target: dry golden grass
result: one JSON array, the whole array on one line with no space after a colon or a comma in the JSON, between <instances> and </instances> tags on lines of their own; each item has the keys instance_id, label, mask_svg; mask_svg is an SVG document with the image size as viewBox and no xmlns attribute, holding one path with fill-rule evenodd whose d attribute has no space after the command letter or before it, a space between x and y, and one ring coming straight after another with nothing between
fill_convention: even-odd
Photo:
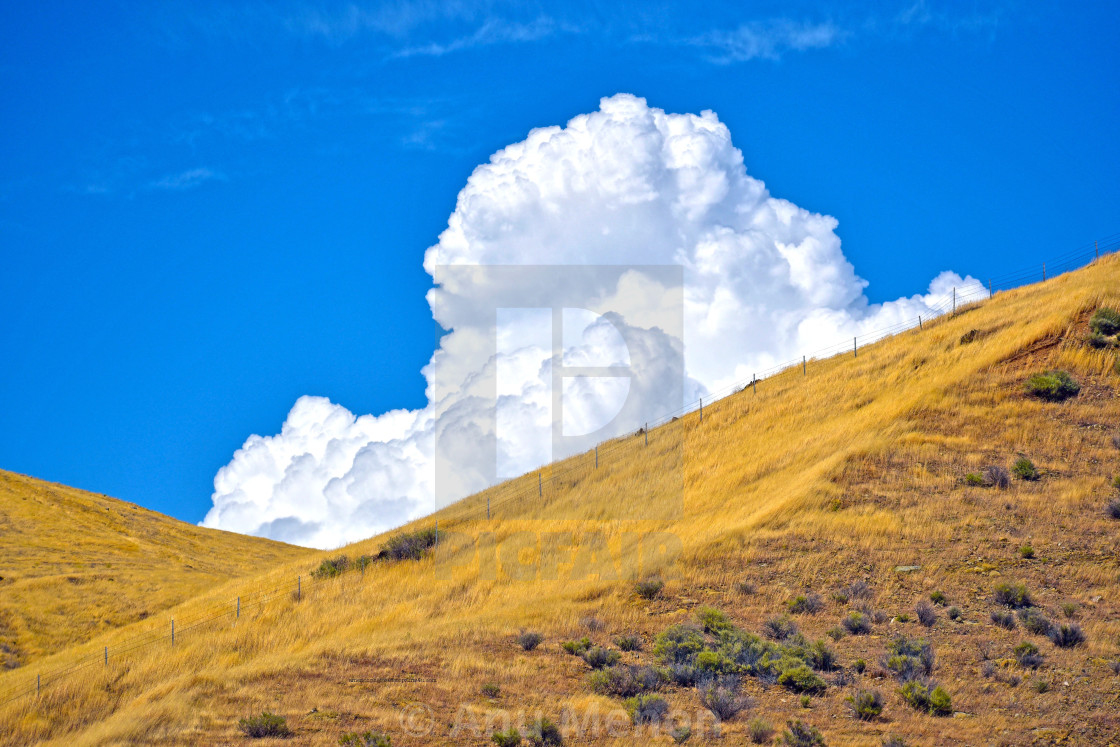
<instances>
[{"instance_id":1,"label":"dry golden grass","mask_svg":"<svg viewBox=\"0 0 1120 747\"><path fill-rule=\"evenodd\" d=\"M601 448L598 471L585 454L545 469L545 496L536 498L536 473L512 482L526 497L510 501L510 485L489 491L494 520L484 520L487 494L473 496L437 514L441 528L453 531L434 556L312 583L306 576L322 556L278 564L252 581L252 589L281 588L303 574L303 598L286 594L232 618L231 599L250 585L233 581L158 617L113 631L36 664L47 672L149 631L159 642L87 669L0 708L0 739L12 744L154 744L243 743L236 720L266 710L283 715L295 733L288 744L335 744L344 732L380 729L392 734L394 744L485 744L502 718L540 712L558 722L566 711L603 730L621 702L590 693L585 663L559 649L562 641L585 635L606 646L621 632L641 635L647 650L623 654L625 661L652 662L649 641L673 622L694 620L698 606L715 605L755 633L797 593L814 590L827 602L820 614L797 616L808 638L820 638L858 603L834 600L833 592L856 579L871 585L870 609L886 614L867 636L846 636L834 645L846 669L862 657L869 665L855 683L884 693L883 717L867 723L851 718L843 702L853 686L831 687L804 710L794 694L745 680L754 708L720 726L726 744L742 744L749 719L762 715L780 729L794 718L819 727L830 745L878 744L891 733L913 744L1107 744L1120 740L1120 680L1107 665L1120 657L1120 571L1115 546L1120 524L1104 513L1120 458L1112 439L1120 423L1115 355L1083 345L1087 316L1100 305L1120 306L1120 256L1043 284L999 294L991 301L861 350L858 358L837 357L777 376L719 402L652 432L648 449L640 436ZM909 709L880 665L887 642L898 632L930 638L938 655L934 676L951 694L956 714L940 719ZM1086 645L1063 650L1020 629L1009 632L990 623L993 585L1007 580L1025 583L1051 620L1064 620L1066 603L1088 637ZM1023 384L1031 373L1051 368L1068 369L1082 384L1080 395L1061 404L1026 397ZM992 463L1009 467L1024 454L1044 473L1038 482L1013 481L1009 489L969 487L963 476ZM671 739L626 729L569 735L565 743L670 744ZM661 694L698 727L690 745L710 740L695 690L671 687ZM954 623L944 612L929 630L913 621L915 604L939 589L963 616ZM180 636L173 650L166 638L167 616L187 620L221 604L228 615ZM1017 665L1010 650L1025 638L1038 644L1046 660L1034 673ZM655 571L668 581L660 596L647 602L633 592L633 579ZM30 669L0 675L0 694L33 682ZM512 639L523 628L543 633L541 647L526 653ZM345 548L350 557L378 550L382 536ZM502 688L496 699L480 693L488 681ZM959 338L973 328L982 333L968 345ZM1024 543L1036 550L1029 560L1018 552ZM1038 679L1050 683L1047 693L1030 686Z\"/></svg>"},{"instance_id":2,"label":"dry golden grass","mask_svg":"<svg viewBox=\"0 0 1120 747\"><path fill-rule=\"evenodd\" d=\"M0 669L26 665L38 658L91 638L101 632L147 618L232 578L255 574L284 561L307 555L307 550L277 542L197 527L116 499L0 470L0 616Z\"/></svg>"}]
</instances>

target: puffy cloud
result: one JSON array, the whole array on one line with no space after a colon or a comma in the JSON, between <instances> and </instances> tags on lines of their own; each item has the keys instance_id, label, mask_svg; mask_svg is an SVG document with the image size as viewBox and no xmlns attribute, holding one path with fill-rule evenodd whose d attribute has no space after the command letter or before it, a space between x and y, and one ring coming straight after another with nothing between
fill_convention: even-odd
<instances>
[{"instance_id":1,"label":"puffy cloud","mask_svg":"<svg viewBox=\"0 0 1120 747\"><path fill-rule=\"evenodd\" d=\"M926 314L951 287L968 282L951 272L938 276L925 293L874 306L864 296L865 283L842 253L836 220L771 196L762 182L750 176L726 126L711 112L677 115L652 107L638 97L622 94L603 99L598 111L573 118L566 126L535 129L525 140L501 149L469 176L440 240L425 253L424 266L435 282L427 297L435 320L448 330L426 369L429 404L424 410L357 416L323 398L303 397L293 406L278 436L252 436L215 478L214 505L203 524L321 547L356 540L407 521L489 484L498 476L517 474L673 410L690 400L810 351ZM597 368L629 365L631 377L564 379L562 433L570 437L558 453L553 442L553 364ZM562 345L553 341L551 310L541 314L535 299L555 297L560 291L567 307L596 313L564 312ZM537 268L553 266L631 266L631 270L569 276ZM683 287L642 266L673 265L683 267ZM464 272L461 266L511 267L502 272Z\"/></svg>"}]
</instances>

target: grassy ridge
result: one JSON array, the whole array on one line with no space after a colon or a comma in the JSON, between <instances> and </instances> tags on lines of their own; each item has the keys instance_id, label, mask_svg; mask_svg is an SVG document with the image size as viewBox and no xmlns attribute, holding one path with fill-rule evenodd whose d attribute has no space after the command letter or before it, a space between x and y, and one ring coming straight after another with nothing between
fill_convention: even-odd
<instances>
[{"instance_id":1,"label":"grassy ridge","mask_svg":"<svg viewBox=\"0 0 1120 747\"><path fill-rule=\"evenodd\" d=\"M1120 258L1111 257L1043 284L999 294L994 300L861 350L858 358L838 357L778 376L714 404L651 432L649 447L638 437L620 443L597 471L584 454L552 468L566 475L540 498L532 498L536 473L513 482L528 498L503 502L509 487L490 490L495 519L484 521L487 494L474 495L436 516L450 534L434 554L418 562L383 563L308 585L301 601L288 596L163 649L149 650L0 709L0 731L13 743L216 742L238 740L237 719L266 710L283 715L295 733L288 743L334 744L345 731L384 730L399 744L489 743L489 732L451 734L453 724L504 712L600 714L623 710L620 699L592 692L585 661L562 651L561 642L586 636L609 649L618 635L638 635L645 650L622 653L624 663L658 664L649 644L671 624L695 622L701 606L718 607L740 629L757 633L797 595L819 593L824 609L794 618L807 640L820 639L865 605L871 634L843 636L832 645L851 684L833 681L804 708L786 689L747 678L741 688L755 705L721 726L724 735L741 740L757 716L779 727L796 718L822 731L829 744L877 744L890 733L918 744L1057 742L1103 744L1120 738L1120 680L1107 665L1120 657L1120 570L1116 554L1117 522L1104 513L1120 461L1113 437L1120 425L1116 352L1086 345L1088 316L1101 305L1120 306ZM928 639L937 653L933 674L952 698L953 716L937 717L909 706L886 662L888 643L898 634ZM1022 627L1010 631L992 621L997 584L1024 583L1041 613L1056 623L1079 624L1088 640L1066 649ZM1023 384L1034 372L1066 369L1081 383L1081 392L1063 403L1028 397ZM1023 455L1038 467L1040 480L1013 480L1007 489L968 485L964 477L991 464L1010 468ZM845 700L856 687L881 691L883 715L866 722L852 717ZM321 558L279 563L252 583L268 589L309 573ZM704 712L696 689L667 684L659 695L681 713ZM916 606L937 591L946 598L931 628L916 622ZM633 578L658 573L666 586L650 601L634 594ZM175 609L178 618L228 598L232 585ZM1035 643L1044 660L1037 669L1020 663L1014 651L1024 640ZM665 555L640 539L648 531L675 539L680 555ZM144 629L144 622L98 636L88 648L116 643ZM513 642L520 629L540 631L545 641L529 652ZM382 536L344 549L352 557L379 552ZM429 719L430 731L410 735L401 713ZM858 580L871 588L865 598L844 597L839 591ZM635 737L599 735L596 744L630 744ZM47 667L86 652L79 647L43 662ZM486 683L499 684L499 697L481 694ZM18 672L0 676L0 688L11 687Z\"/></svg>"}]
</instances>

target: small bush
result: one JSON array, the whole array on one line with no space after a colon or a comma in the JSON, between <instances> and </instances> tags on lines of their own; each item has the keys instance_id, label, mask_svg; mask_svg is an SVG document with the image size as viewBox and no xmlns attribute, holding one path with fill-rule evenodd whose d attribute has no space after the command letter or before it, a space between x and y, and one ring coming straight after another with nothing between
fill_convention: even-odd
<instances>
[{"instance_id":1,"label":"small bush","mask_svg":"<svg viewBox=\"0 0 1120 747\"><path fill-rule=\"evenodd\" d=\"M930 710L931 706L931 696L929 687L918 680L910 680L901 687L899 692L906 703L916 710L926 712Z\"/></svg>"},{"instance_id":2,"label":"small bush","mask_svg":"<svg viewBox=\"0 0 1120 747\"><path fill-rule=\"evenodd\" d=\"M1041 475L1031 460L1023 457L1016 461L1012 468L1012 472L1017 478L1027 481L1033 481L1038 480Z\"/></svg>"},{"instance_id":3,"label":"small bush","mask_svg":"<svg viewBox=\"0 0 1120 747\"><path fill-rule=\"evenodd\" d=\"M500 696L500 686L494 683L484 683L481 688L481 693L487 697L494 698Z\"/></svg>"},{"instance_id":4,"label":"small bush","mask_svg":"<svg viewBox=\"0 0 1120 747\"><path fill-rule=\"evenodd\" d=\"M1120 312L1107 307L1102 307L1096 311L1090 320L1090 328L1094 333L1106 336L1116 335L1120 330Z\"/></svg>"},{"instance_id":5,"label":"small bush","mask_svg":"<svg viewBox=\"0 0 1120 747\"><path fill-rule=\"evenodd\" d=\"M620 658L620 654L615 651L609 650L599 646L593 646L585 651L582 656L585 662L593 669L601 669L605 667L612 666L618 662Z\"/></svg>"},{"instance_id":6,"label":"small bush","mask_svg":"<svg viewBox=\"0 0 1120 747\"><path fill-rule=\"evenodd\" d=\"M255 716L239 720L238 727L245 735L251 738L278 737L289 737L293 732L286 726L286 721L283 717L264 711L260 716Z\"/></svg>"},{"instance_id":7,"label":"small bush","mask_svg":"<svg viewBox=\"0 0 1120 747\"><path fill-rule=\"evenodd\" d=\"M1115 675L1120 675L1120 660L1110 662L1108 666Z\"/></svg>"},{"instance_id":8,"label":"small bush","mask_svg":"<svg viewBox=\"0 0 1120 747\"><path fill-rule=\"evenodd\" d=\"M642 639L636 635L622 635L615 639L615 645L622 651L630 652L633 651L640 651L642 647Z\"/></svg>"},{"instance_id":9,"label":"small bush","mask_svg":"<svg viewBox=\"0 0 1120 747\"><path fill-rule=\"evenodd\" d=\"M1120 499L1110 501L1106 509L1106 513L1110 518L1120 520Z\"/></svg>"},{"instance_id":10,"label":"small bush","mask_svg":"<svg viewBox=\"0 0 1120 747\"><path fill-rule=\"evenodd\" d=\"M753 744L765 744L770 743L773 738L775 731L771 723L762 718L755 718L748 724L747 731L748 737Z\"/></svg>"},{"instance_id":11,"label":"small bush","mask_svg":"<svg viewBox=\"0 0 1120 747\"><path fill-rule=\"evenodd\" d=\"M1117 343L1112 339L1104 335L1095 332L1089 334L1086 338L1086 342L1093 348L1098 350L1112 348Z\"/></svg>"},{"instance_id":12,"label":"small bush","mask_svg":"<svg viewBox=\"0 0 1120 747\"><path fill-rule=\"evenodd\" d=\"M1120 490L1120 475L1117 475L1112 479L1111 484L1113 488Z\"/></svg>"},{"instance_id":13,"label":"small bush","mask_svg":"<svg viewBox=\"0 0 1120 747\"><path fill-rule=\"evenodd\" d=\"M908 747L906 743L902 738L892 735L885 738L882 744L882 747Z\"/></svg>"},{"instance_id":14,"label":"small bush","mask_svg":"<svg viewBox=\"0 0 1120 747\"><path fill-rule=\"evenodd\" d=\"M930 714L937 716L946 716L952 714L952 704L950 695L941 686L936 686L930 693Z\"/></svg>"},{"instance_id":15,"label":"small bush","mask_svg":"<svg viewBox=\"0 0 1120 747\"><path fill-rule=\"evenodd\" d=\"M330 559L325 559L320 563L319 567L312 571L311 575L316 578L322 579L335 577L346 571L350 566L350 558L345 555L341 555Z\"/></svg>"},{"instance_id":16,"label":"small bush","mask_svg":"<svg viewBox=\"0 0 1120 747\"><path fill-rule=\"evenodd\" d=\"M606 667L592 672L589 676L589 684L592 690L599 694L621 697L631 697L646 692L658 689L661 683L661 676L657 670L648 666L625 665Z\"/></svg>"},{"instance_id":17,"label":"small bush","mask_svg":"<svg viewBox=\"0 0 1120 747\"><path fill-rule=\"evenodd\" d=\"M651 600L659 596L664 587L664 583L660 577L652 577L647 579L639 581L635 584L635 591L637 595L646 600Z\"/></svg>"},{"instance_id":18,"label":"small bush","mask_svg":"<svg viewBox=\"0 0 1120 747\"><path fill-rule=\"evenodd\" d=\"M362 572L373 563L374 557L364 554L355 559L354 565L357 569Z\"/></svg>"},{"instance_id":19,"label":"small bush","mask_svg":"<svg viewBox=\"0 0 1120 747\"><path fill-rule=\"evenodd\" d=\"M1078 609L1078 605L1072 602L1062 603L1061 608L1064 615L1068 618L1073 618L1077 616Z\"/></svg>"},{"instance_id":20,"label":"small bush","mask_svg":"<svg viewBox=\"0 0 1120 747\"><path fill-rule=\"evenodd\" d=\"M872 595L872 590L869 584L862 580L857 580L849 584L843 592L851 599L869 599Z\"/></svg>"},{"instance_id":21,"label":"small bush","mask_svg":"<svg viewBox=\"0 0 1120 747\"><path fill-rule=\"evenodd\" d=\"M1019 610L1018 615L1020 621L1022 625L1028 632L1038 635L1048 635L1052 627L1051 623L1045 616L1041 610L1035 607L1030 607Z\"/></svg>"},{"instance_id":22,"label":"small bush","mask_svg":"<svg viewBox=\"0 0 1120 747\"><path fill-rule=\"evenodd\" d=\"M855 671L861 674L865 672L866 668L866 661L863 659L857 659L854 663L853 667Z\"/></svg>"},{"instance_id":23,"label":"small bush","mask_svg":"<svg viewBox=\"0 0 1120 747\"><path fill-rule=\"evenodd\" d=\"M950 619L955 621L961 619L962 613L960 609L955 606L953 606L948 609L946 614Z\"/></svg>"},{"instance_id":24,"label":"small bush","mask_svg":"<svg viewBox=\"0 0 1120 747\"><path fill-rule=\"evenodd\" d=\"M590 632L596 632L602 630L605 624L600 619L593 615L589 615L580 618L579 623L581 626Z\"/></svg>"},{"instance_id":25,"label":"small bush","mask_svg":"<svg viewBox=\"0 0 1120 747\"><path fill-rule=\"evenodd\" d=\"M996 610L991 613L991 621L998 626L1008 630L1013 630L1017 627L1014 614L1008 611L1000 610Z\"/></svg>"},{"instance_id":26,"label":"small bush","mask_svg":"<svg viewBox=\"0 0 1120 747\"><path fill-rule=\"evenodd\" d=\"M681 726L674 729L670 732L670 735L676 744L684 744L692 735L692 731L690 727L686 726Z\"/></svg>"},{"instance_id":27,"label":"small bush","mask_svg":"<svg viewBox=\"0 0 1120 747\"><path fill-rule=\"evenodd\" d=\"M706 676L726 674L735 674L738 670L738 665L731 659L721 652L706 650L698 654L695 660L696 669L700 672L701 676Z\"/></svg>"},{"instance_id":28,"label":"small bush","mask_svg":"<svg viewBox=\"0 0 1120 747\"><path fill-rule=\"evenodd\" d=\"M1047 692L1049 689L1049 683L1045 680L1036 680L1033 687L1036 692L1040 694Z\"/></svg>"},{"instance_id":29,"label":"small bush","mask_svg":"<svg viewBox=\"0 0 1120 747\"><path fill-rule=\"evenodd\" d=\"M1024 559L1031 559L1035 557L1035 552L1032 546L1028 545L1025 545L1019 548L1019 552L1020 556Z\"/></svg>"},{"instance_id":30,"label":"small bush","mask_svg":"<svg viewBox=\"0 0 1120 747\"><path fill-rule=\"evenodd\" d=\"M838 625L829 629L826 634L835 641L841 640L846 634L845 629Z\"/></svg>"},{"instance_id":31,"label":"small bush","mask_svg":"<svg viewBox=\"0 0 1120 747\"><path fill-rule=\"evenodd\" d=\"M344 734L339 740L338 744L347 747L391 747L391 739L389 736L377 731L367 731L363 733L352 732Z\"/></svg>"},{"instance_id":32,"label":"small bush","mask_svg":"<svg viewBox=\"0 0 1120 747\"><path fill-rule=\"evenodd\" d=\"M967 485L974 486L984 486L985 484L983 476L978 473L969 473L965 475L965 481Z\"/></svg>"},{"instance_id":33,"label":"small bush","mask_svg":"<svg viewBox=\"0 0 1120 747\"><path fill-rule=\"evenodd\" d=\"M704 649L705 645L704 638L699 629L694 626L685 624L675 624L656 636L653 647L653 653L662 661L669 664L678 663L684 663L691 664L697 653Z\"/></svg>"},{"instance_id":34,"label":"small bush","mask_svg":"<svg viewBox=\"0 0 1120 747\"><path fill-rule=\"evenodd\" d=\"M745 595L753 595L757 593L757 586L754 582L747 580L736 582L735 588L738 593Z\"/></svg>"},{"instance_id":35,"label":"small bush","mask_svg":"<svg viewBox=\"0 0 1120 747\"><path fill-rule=\"evenodd\" d=\"M829 672L836 670L839 666L837 657L835 651L822 640L817 640L805 649L805 660L814 670Z\"/></svg>"},{"instance_id":36,"label":"small bush","mask_svg":"<svg viewBox=\"0 0 1120 747\"><path fill-rule=\"evenodd\" d=\"M1007 489L1010 485L1010 475L1008 471L1001 466L995 465L989 465L983 469L983 479L985 485L1002 489Z\"/></svg>"},{"instance_id":37,"label":"small bush","mask_svg":"<svg viewBox=\"0 0 1120 747\"><path fill-rule=\"evenodd\" d=\"M699 672L694 665L676 663L668 666L667 670L668 676L675 684L685 687L691 687L695 685L699 679Z\"/></svg>"},{"instance_id":38,"label":"small bush","mask_svg":"<svg viewBox=\"0 0 1120 747\"><path fill-rule=\"evenodd\" d=\"M932 627L936 622L937 618L937 614L933 606L927 602L923 601L917 604L916 608L916 612L919 622L926 627Z\"/></svg>"},{"instance_id":39,"label":"small bush","mask_svg":"<svg viewBox=\"0 0 1120 747\"><path fill-rule=\"evenodd\" d=\"M875 719L882 713L883 705L881 693L876 690L858 690L846 699L854 717L860 720L869 721Z\"/></svg>"},{"instance_id":40,"label":"small bush","mask_svg":"<svg viewBox=\"0 0 1120 747\"><path fill-rule=\"evenodd\" d=\"M871 623L867 616L862 613L857 611L852 611L841 623L847 631L854 635L861 635L868 634L871 630Z\"/></svg>"},{"instance_id":41,"label":"small bush","mask_svg":"<svg viewBox=\"0 0 1120 747\"><path fill-rule=\"evenodd\" d=\"M550 746L557 747L562 744L562 736L558 727L548 719L542 717L534 722L528 729L526 737L530 743L536 747Z\"/></svg>"},{"instance_id":42,"label":"small bush","mask_svg":"<svg viewBox=\"0 0 1120 747\"><path fill-rule=\"evenodd\" d=\"M787 722L787 729L783 734L783 743L792 747L825 747L826 743L820 731L810 725L797 721Z\"/></svg>"},{"instance_id":43,"label":"small bush","mask_svg":"<svg viewBox=\"0 0 1120 747\"><path fill-rule=\"evenodd\" d=\"M572 655L581 655L587 651L592 645L590 640L587 636L580 639L572 641L568 641L561 644L563 650Z\"/></svg>"},{"instance_id":44,"label":"small bush","mask_svg":"<svg viewBox=\"0 0 1120 747\"><path fill-rule=\"evenodd\" d=\"M773 617L764 622L762 629L764 635L772 640L784 640L792 637L796 635L798 631L797 625L793 621L788 615L783 615L778 617Z\"/></svg>"},{"instance_id":45,"label":"small bush","mask_svg":"<svg viewBox=\"0 0 1120 747\"><path fill-rule=\"evenodd\" d=\"M778 678L778 684L795 693L823 693L827 688L825 681L804 664L800 663L782 671Z\"/></svg>"},{"instance_id":46,"label":"small bush","mask_svg":"<svg viewBox=\"0 0 1120 747\"><path fill-rule=\"evenodd\" d=\"M718 635L721 632L731 629L733 625L727 615L718 609L710 607L703 607L698 612L698 620L704 632Z\"/></svg>"},{"instance_id":47,"label":"small bush","mask_svg":"<svg viewBox=\"0 0 1120 747\"><path fill-rule=\"evenodd\" d=\"M932 674L935 663L935 655L932 647L925 639L910 639L904 636L899 636L889 644L884 663L885 667L894 673L900 681L907 681Z\"/></svg>"},{"instance_id":48,"label":"small bush","mask_svg":"<svg viewBox=\"0 0 1120 747\"><path fill-rule=\"evenodd\" d=\"M499 747L518 747L522 741L522 735L515 727L511 727L507 732L495 731L490 739Z\"/></svg>"},{"instance_id":49,"label":"small bush","mask_svg":"<svg viewBox=\"0 0 1120 747\"><path fill-rule=\"evenodd\" d=\"M1014 654L1017 661L1022 666L1034 669L1040 666L1044 662L1044 657L1040 654L1037 646L1030 642L1022 642L1015 647Z\"/></svg>"},{"instance_id":50,"label":"small bush","mask_svg":"<svg viewBox=\"0 0 1120 747\"><path fill-rule=\"evenodd\" d=\"M1013 584L1006 582L1002 582L995 587L993 598L996 604L1011 608L1020 608L1032 606L1032 600L1029 591L1023 583Z\"/></svg>"},{"instance_id":51,"label":"small bush","mask_svg":"<svg viewBox=\"0 0 1120 747\"><path fill-rule=\"evenodd\" d=\"M899 622L903 623L907 623L911 620L908 613L899 613L895 619Z\"/></svg>"},{"instance_id":52,"label":"small bush","mask_svg":"<svg viewBox=\"0 0 1120 747\"><path fill-rule=\"evenodd\" d=\"M938 590L931 593L930 596L930 601L938 605L943 606L947 603L947 599L944 593Z\"/></svg>"},{"instance_id":53,"label":"small bush","mask_svg":"<svg viewBox=\"0 0 1120 747\"><path fill-rule=\"evenodd\" d=\"M811 707L812 700L811 696L806 694L800 697L800 704L802 708L807 709Z\"/></svg>"},{"instance_id":54,"label":"small bush","mask_svg":"<svg viewBox=\"0 0 1120 747\"><path fill-rule=\"evenodd\" d=\"M730 720L749 705L749 701L737 695L738 681L733 678L728 678L723 680L709 680L700 685L700 699L702 704L721 720L725 721Z\"/></svg>"},{"instance_id":55,"label":"small bush","mask_svg":"<svg viewBox=\"0 0 1120 747\"><path fill-rule=\"evenodd\" d=\"M1079 646L1085 642L1085 636L1079 625L1072 623L1066 624L1064 623L1059 626L1054 627L1048 632L1049 637L1054 644L1061 648L1069 648Z\"/></svg>"},{"instance_id":56,"label":"small bush","mask_svg":"<svg viewBox=\"0 0 1120 747\"><path fill-rule=\"evenodd\" d=\"M437 544L439 540L439 533L434 527L396 535L390 538L381 549L381 553L386 557L394 561L413 560L419 560L424 557L428 550Z\"/></svg>"},{"instance_id":57,"label":"small bush","mask_svg":"<svg viewBox=\"0 0 1120 747\"><path fill-rule=\"evenodd\" d=\"M821 610L824 605L823 601L819 595L814 593L804 595L799 595L787 603L788 609L791 614L815 614Z\"/></svg>"},{"instance_id":58,"label":"small bush","mask_svg":"<svg viewBox=\"0 0 1120 747\"><path fill-rule=\"evenodd\" d=\"M538 647L543 640L543 636L537 632L527 631L522 631L516 638L516 643L521 646L524 651L531 651Z\"/></svg>"},{"instance_id":59,"label":"small bush","mask_svg":"<svg viewBox=\"0 0 1120 747\"><path fill-rule=\"evenodd\" d=\"M959 341L961 345L968 344L976 340L980 333L979 330L973 329L961 336Z\"/></svg>"},{"instance_id":60,"label":"small bush","mask_svg":"<svg viewBox=\"0 0 1120 747\"><path fill-rule=\"evenodd\" d=\"M623 704L634 724L653 723L659 723L663 720L669 709L668 703L662 697L649 695L639 695L626 700Z\"/></svg>"},{"instance_id":61,"label":"small bush","mask_svg":"<svg viewBox=\"0 0 1120 747\"><path fill-rule=\"evenodd\" d=\"M1049 401L1061 401L1077 394L1081 387L1066 371L1046 371L1048 372L1033 375L1028 380L1026 386L1028 394Z\"/></svg>"}]
</instances>

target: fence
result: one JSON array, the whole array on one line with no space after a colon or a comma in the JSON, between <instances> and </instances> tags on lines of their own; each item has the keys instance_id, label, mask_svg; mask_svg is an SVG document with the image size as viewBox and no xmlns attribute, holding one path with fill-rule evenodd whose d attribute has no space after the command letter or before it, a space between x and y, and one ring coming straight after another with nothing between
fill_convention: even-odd
<instances>
[{"instance_id":1,"label":"fence","mask_svg":"<svg viewBox=\"0 0 1120 747\"><path fill-rule=\"evenodd\" d=\"M593 452L595 469L607 457L641 437L648 446L649 431L677 421L696 411L702 424L704 401L713 402L749 387L757 391L758 383L798 366L807 377L809 363L847 354L858 356L860 347L916 327L921 329L926 322L954 312L961 307L991 298L995 292L1053 278L1060 274L1086 265L1105 255L1120 250L1119 232L1043 263L1036 268L989 279L987 285L979 281L953 290L929 309L932 313L853 337L851 343L847 341L806 353L800 358L782 363L754 374L751 379L731 384L649 422L636 432L605 442L587 453L587 459L561 471L552 470L546 479L542 469L530 488L520 487L523 478L505 481L506 488L487 500L486 506L458 512L443 511L443 522L492 519L494 510L516 501L544 497L545 488L586 468ZM103 647L66 666L36 674L35 679L0 695L0 707L23 697L39 695L44 687L96 666L109 667L111 659L152 646L163 645L173 650L177 636L221 620L238 620L242 612L290 594L299 601L304 595L304 586L316 581L298 576L293 582L216 604L187 618L169 618L165 624L115 647Z\"/></svg>"}]
</instances>

